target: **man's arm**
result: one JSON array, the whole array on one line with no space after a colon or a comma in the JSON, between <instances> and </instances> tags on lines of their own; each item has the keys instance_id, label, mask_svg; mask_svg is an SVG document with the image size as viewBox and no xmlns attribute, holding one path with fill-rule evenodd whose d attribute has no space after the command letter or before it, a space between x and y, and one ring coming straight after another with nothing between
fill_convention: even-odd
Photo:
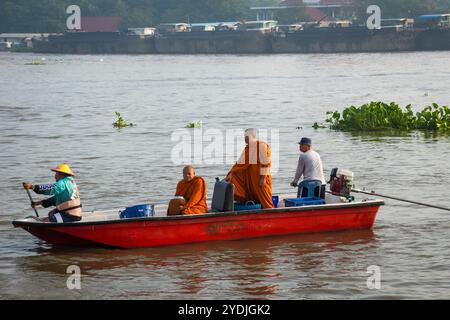
<instances>
[{"instance_id":1,"label":"man's arm","mask_svg":"<svg viewBox=\"0 0 450 320\"><path fill-rule=\"evenodd\" d=\"M261 142L260 145L259 149L260 161L261 166L260 173L261 176L265 176L270 175L271 157L271 153L270 148L267 143Z\"/></svg>"},{"instance_id":2,"label":"man's arm","mask_svg":"<svg viewBox=\"0 0 450 320\"><path fill-rule=\"evenodd\" d=\"M264 187L266 182L266 177L270 175L271 157L271 153L270 148L267 143L261 142L260 144L259 151L261 168L260 169L260 178L259 185L260 187Z\"/></svg>"},{"instance_id":3,"label":"man's arm","mask_svg":"<svg viewBox=\"0 0 450 320\"><path fill-rule=\"evenodd\" d=\"M46 199L42 201L42 206L45 208L51 207L52 206L56 206L56 201L55 197L51 197L51 198Z\"/></svg>"},{"instance_id":4,"label":"man's arm","mask_svg":"<svg viewBox=\"0 0 450 320\"><path fill-rule=\"evenodd\" d=\"M34 185L33 187L33 191L38 194L47 195L51 195L53 196L58 193L62 191L60 186L56 183L52 184L48 184Z\"/></svg>"},{"instance_id":5,"label":"man's arm","mask_svg":"<svg viewBox=\"0 0 450 320\"><path fill-rule=\"evenodd\" d=\"M46 200L36 201L32 202L32 207L35 208L39 206L41 206L45 208L51 207L52 206L56 206L56 202L55 197L50 197L52 198L44 199Z\"/></svg>"},{"instance_id":6,"label":"man's arm","mask_svg":"<svg viewBox=\"0 0 450 320\"><path fill-rule=\"evenodd\" d=\"M299 159L295 176L293 181L292 184L297 184L299 180L303 174L305 167L305 163L303 158L301 154L299 158Z\"/></svg>"}]
</instances>

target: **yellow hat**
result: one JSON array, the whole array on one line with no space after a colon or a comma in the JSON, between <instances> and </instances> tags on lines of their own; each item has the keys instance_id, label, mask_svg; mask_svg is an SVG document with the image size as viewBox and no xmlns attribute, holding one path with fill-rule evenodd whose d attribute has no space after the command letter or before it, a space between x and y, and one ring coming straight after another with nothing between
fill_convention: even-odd
<instances>
[{"instance_id":1,"label":"yellow hat","mask_svg":"<svg viewBox=\"0 0 450 320\"><path fill-rule=\"evenodd\" d=\"M71 176L75 176L75 175L68 165L64 163L59 165L55 168L50 169L51 171L63 173Z\"/></svg>"}]
</instances>

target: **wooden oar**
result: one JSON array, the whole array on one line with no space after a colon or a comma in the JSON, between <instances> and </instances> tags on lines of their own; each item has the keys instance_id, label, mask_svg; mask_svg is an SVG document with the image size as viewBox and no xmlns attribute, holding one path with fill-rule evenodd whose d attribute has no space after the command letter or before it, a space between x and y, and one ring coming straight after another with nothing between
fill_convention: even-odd
<instances>
[{"instance_id":1,"label":"wooden oar","mask_svg":"<svg viewBox=\"0 0 450 320\"><path fill-rule=\"evenodd\" d=\"M361 190L356 189L352 189L352 191L356 193L360 193L364 194L377 196L381 197L409 203L424 206L439 209L443 210L450 211L450 208L443 207L425 203L415 201L389 196L384 195L373 192L375 191L369 192L368 192Z\"/></svg>"},{"instance_id":2,"label":"wooden oar","mask_svg":"<svg viewBox=\"0 0 450 320\"><path fill-rule=\"evenodd\" d=\"M25 189L31 202L31 206L32 206L35 212L37 217L39 217L39 215L37 209L34 207L33 206L34 201L33 200L31 195L29 189Z\"/></svg>"}]
</instances>

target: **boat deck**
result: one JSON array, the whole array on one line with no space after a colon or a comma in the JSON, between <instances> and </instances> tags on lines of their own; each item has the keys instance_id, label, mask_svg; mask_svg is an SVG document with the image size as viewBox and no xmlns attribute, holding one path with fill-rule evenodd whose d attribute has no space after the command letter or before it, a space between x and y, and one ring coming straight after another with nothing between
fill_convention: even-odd
<instances>
[{"instance_id":1,"label":"boat deck","mask_svg":"<svg viewBox=\"0 0 450 320\"><path fill-rule=\"evenodd\" d=\"M161 218L170 219L178 219L182 217L208 217L218 215L227 215L232 213L237 214L245 214L253 212L258 212L262 213L269 212L282 212L294 210L295 211L305 211L330 208L342 206L346 207L350 204L357 204L361 202L354 202L350 203L343 198L327 194L326 197L326 205L319 205L285 208L283 200L289 198L295 198L296 194L280 194L279 197L279 204L278 208L273 209L227 212L211 212L203 214L199 214L188 216L177 216L167 217L168 204L155 204L155 213L153 217L149 217L145 219L151 219L160 220ZM116 208L118 209L101 210L97 210L89 212L83 212L83 219L78 222L71 222L71 224L86 224L93 223L125 221L129 220L144 219L142 218L120 219L119 215L126 208ZM35 223L50 224L45 217L38 218L31 216L26 218L15 220L16 223ZM208 201L208 208L212 207L210 201ZM375 199L367 199L362 202L370 201Z\"/></svg>"},{"instance_id":2,"label":"boat deck","mask_svg":"<svg viewBox=\"0 0 450 320\"><path fill-rule=\"evenodd\" d=\"M329 198L328 203L321 205L312 205L293 207L282 207L267 209L255 209L243 211L215 212L194 215L166 216L167 205L155 205L156 215L152 217L123 219L119 217L121 209L103 211L85 212L82 220L78 222L66 223L49 223L35 217L30 217L13 221L13 225L24 229L38 238L54 245L73 246L103 246L119 248L132 248L151 247L182 244L198 242L234 240L300 233L323 232L364 229L370 229L373 225L380 206L384 205L383 201L370 199L348 203ZM283 197L279 197L283 206Z\"/></svg>"}]
</instances>

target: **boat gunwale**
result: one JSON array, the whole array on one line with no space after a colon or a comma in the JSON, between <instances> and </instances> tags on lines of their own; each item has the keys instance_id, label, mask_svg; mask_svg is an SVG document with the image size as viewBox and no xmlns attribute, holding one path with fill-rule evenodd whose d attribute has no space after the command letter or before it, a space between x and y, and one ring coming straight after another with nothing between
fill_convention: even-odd
<instances>
[{"instance_id":1,"label":"boat gunwale","mask_svg":"<svg viewBox=\"0 0 450 320\"><path fill-rule=\"evenodd\" d=\"M87 221L60 223L51 223L39 221L22 221L27 218L15 220L11 223L16 227L29 227L50 228L81 227L101 225L105 225L122 224L140 222L170 222L186 220L193 220L209 218L227 217L251 215L259 215L264 214L300 212L319 211L325 211L339 209L365 207L381 206L385 205L384 200L369 200L353 203L343 203L305 206L264 209L240 211L216 212L210 212L205 214L173 216L138 218L112 220L92 221Z\"/></svg>"}]
</instances>

